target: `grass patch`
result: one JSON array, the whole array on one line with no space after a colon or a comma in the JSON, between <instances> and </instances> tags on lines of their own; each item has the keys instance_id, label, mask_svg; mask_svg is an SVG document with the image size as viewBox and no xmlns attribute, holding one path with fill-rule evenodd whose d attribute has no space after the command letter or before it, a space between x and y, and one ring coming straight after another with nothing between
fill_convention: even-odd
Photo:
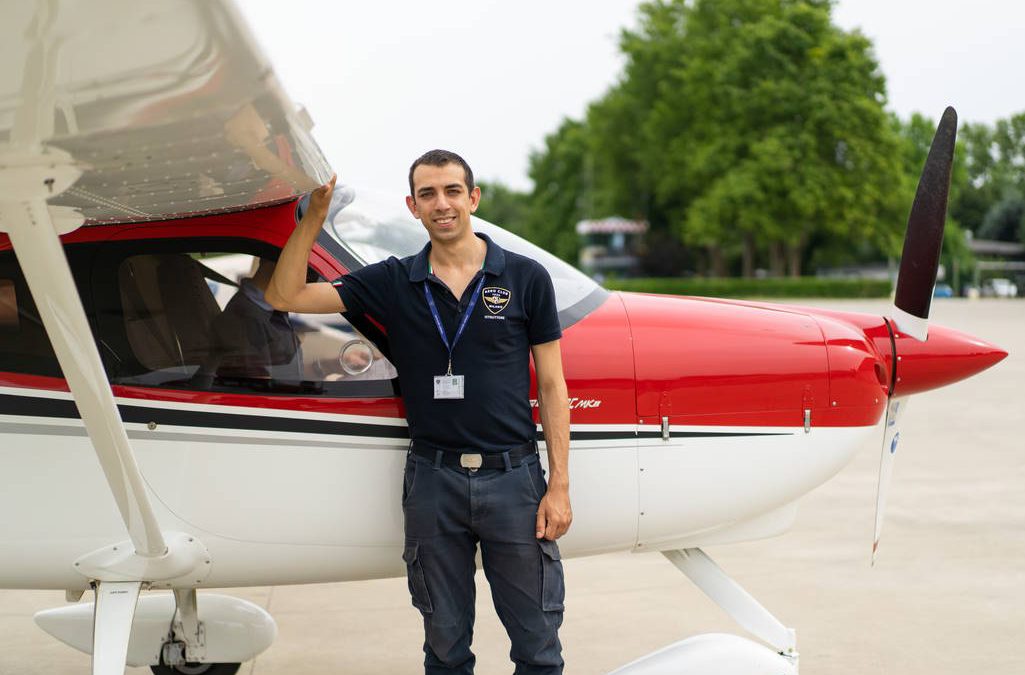
<instances>
[{"instance_id":1,"label":"grass patch","mask_svg":"<svg viewBox=\"0 0 1025 675\"><path fill-rule=\"evenodd\" d=\"M639 278L606 280L605 287L611 290L673 295L687 295L711 297L736 298L885 298L891 294L891 284L888 280L819 278L815 277L750 279L746 278L670 278Z\"/></svg>"}]
</instances>

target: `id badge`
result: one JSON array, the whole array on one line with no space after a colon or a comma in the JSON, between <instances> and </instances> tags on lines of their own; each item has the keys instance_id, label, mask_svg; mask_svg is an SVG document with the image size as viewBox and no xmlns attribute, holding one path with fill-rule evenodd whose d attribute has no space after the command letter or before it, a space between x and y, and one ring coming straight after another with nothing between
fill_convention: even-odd
<instances>
[{"instance_id":1,"label":"id badge","mask_svg":"<svg viewBox=\"0 0 1025 675\"><path fill-rule=\"evenodd\" d=\"M434 399L464 399L464 375L440 375L434 377Z\"/></svg>"}]
</instances>

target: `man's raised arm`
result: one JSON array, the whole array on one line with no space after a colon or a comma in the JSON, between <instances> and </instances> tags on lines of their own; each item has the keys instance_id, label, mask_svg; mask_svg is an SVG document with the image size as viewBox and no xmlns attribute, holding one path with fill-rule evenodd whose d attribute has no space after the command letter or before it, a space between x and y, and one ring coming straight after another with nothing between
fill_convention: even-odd
<instances>
[{"instance_id":1,"label":"man's raised arm","mask_svg":"<svg viewBox=\"0 0 1025 675\"><path fill-rule=\"evenodd\" d=\"M265 299L275 310L303 313L336 313L345 311L344 305L334 287L328 282L306 283L309 254L315 242L327 215L337 176L333 176L330 181L312 192L307 210L291 235L281 253L271 279L265 292Z\"/></svg>"}]
</instances>

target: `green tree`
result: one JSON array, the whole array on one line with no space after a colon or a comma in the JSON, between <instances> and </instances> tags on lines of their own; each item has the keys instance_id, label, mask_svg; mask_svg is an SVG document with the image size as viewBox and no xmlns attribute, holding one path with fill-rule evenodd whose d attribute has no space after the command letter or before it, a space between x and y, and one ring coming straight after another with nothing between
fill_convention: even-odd
<instances>
[{"instance_id":1,"label":"green tree","mask_svg":"<svg viewBox=\"0 0 1025 675\"><path fill-rule=\"evenodd\" d=\"M623 72L615 86L604 96L589 107L585 121L591 131L589 138L592 161L592 202L601 215L616 214L647 219L656 231L668 227L668 222L655 198L656 187L662 168L657 164L660 148L666 140L650 127L653 113L663 102L666 83L673 71L680 67L685 49L686 32L681 29L687 10L683 2L646 2L638 10L639 27L634 31L624 30L620 37L620 49L626 58ZM682 115L688 113L686 109L677 112Z\"/></svg>"},{"instance_id":2,"label":"green tree","mask_svg":"<svg viewBox=\"0 0 1025 675\"><path fill-rule=\"evenodd\" d=\"M967 270L974 265L974 257L969 249L964 229L958 221L955 205L962 203L965 191L971 189L972 150L975 130L969 125L965 125L969 130L967 136L960 130L954 157L951 180L941 262L952 271L954 285L959 286L959 270ZM900 201L903 205L903 217L899 240L887 252L898 255L902 249L904 228L937 124L932 119L915 112L906 123L894 117L893 124L901 141L902 179L898 193Z\"/></svg>"},{"instance_id":3,"label":"green tree","mask_svg":"<svg viewBox=\"0 0 1025 675\"><path fill-rule=\"evenodd\" d=\"M988 210L1006 188L996 176L996 159L993 153L993 144L992 131L986 124L965 123L959 130L958 157L962 159L966 168L965 181L960 186L958 197L951 200L950 211L953 218L971 231L977 232Z\"/></svg>"},{"instance_id":4,"label":"green tree","mask_svg":"<svg viewBox=\"0 0 1025 675\"><path fill-rule=\"evenodd\" d=\"M578 246L573 224L582 219L618 215L649 221L648 252L661 273L678 273L683 260L714 276L737 270L747 276L763 265L778 275L799 275L810 260L809 244L828 252L815 260L854 259L861 260L900 253L909 208L934 127L929 119L917 114L905 123L885 111L885 84L868 39L856 31L843 31L831 22L831 0L648 0L639 7L637 28L620 34L625 70L605 95L591 104L582 120L565 120L531 159L531 178L535 181L526 233L532 240L573 261ZM993 126L964 124L955 165L945 254L971 261L960 225L976 231L994 204L1012 193L1025 195L1025 117L1024 113ZM674 237L687 247L685 256L671 250Z\"/></svg>"},{"instance_id":5,"label":"green tree","mask_svg":"<svg viewBox=\"0 0 1025 675\"><path fill-rule=\"evenodd\" d=\"M741 250L744 274L751 274L759 248L766 251L772 270L800 275L806 246L817 233L854 240L871 239L884 243L892 238L895 203L892 187L900 175L896 140L884 110L885 86L867 39L858 32L844 32L830 22L830 2L777 0L698 0L692 4L680 2L684 13L679 25L686 34L680 64L672 72L649 122L649 134L662 138L656 199L666 208L685 241L707 247L713 260L723 245Z\"/></svg>"},{"instance_id":6,"label":"green tree","mask_svg":"<svg viewBox=\"0 0 1025 675\"><path fill-rule=\"evenodd\" d=\"M574 227L577 222L591 215L591 174L589 165L588 130L584 123L566 118L557 131L546 137L544 149L530 156L529 174L535 186L531 194L531 207L525 233L528 239L567 261L576 262L580 244Z\"/></svg>"},{"instance_id":7,"label":"green tree","mask_svg":"<svg viewBox=\"0 0 1025 675\"><path fill-rule=\"evenodd\" d=\"M978 237L985 239L992 239L1011 242L1018 241L1025 241L1021 238L1025 228L1025 200L1017 194L1009 194L991 206L987 212L978 231Z\"/></svg>"},{"instance_id":8,"label":"green tree","mask_svg":"<svg viewBox=\"0 0 1025 675\"><path fill-rule=\"evenodd\" d=\"M481 188L481 200L475 215L500 226L514 233L522 236L527 233L531 205L529 194L514 190L497 181L477 181L477 185Z\"/></svg>"},{"instance_id":9,"label":"green tree","mask_svg":"<svg viewBox=\"0 0 1025 675\"><path fill-rule=\"evenodd\" d=\"M997 156L995 181L1004 191L1004 197L1010 190L1019 195L1025 195L1025 113L1019 113L1006 120L998 120L995 125L993 135Z\"/></svg>"},{"instance_id":10,"label":"green tree","mask_svg":"<svg viewBox=\"0 0 1025 675\"><path fill-rule=\"evenodd\" d=\"M963 140L963 154L967 174L956 197L951 204L952 215L961 225L983 237L988 237L982 231L986 221L993 223L1004 219L1011 205L1025 197L1025 113L1019 113L1006 120L998 120L992 127L984 124L965 124L959 131L959 138Z\"/></svg>"}]
</instances>

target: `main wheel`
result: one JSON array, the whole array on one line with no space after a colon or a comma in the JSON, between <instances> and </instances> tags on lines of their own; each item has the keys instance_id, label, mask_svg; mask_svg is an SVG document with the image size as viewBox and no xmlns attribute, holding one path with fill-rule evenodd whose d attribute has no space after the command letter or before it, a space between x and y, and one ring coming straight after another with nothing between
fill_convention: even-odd
<instances>
[{"instance_id":1,"label":"main wheel","mask_svg":"<svg viewBox=\"0 0 1025 675\"><path fill-rule=\"evenodd\" d=\"M241 665L240 663L188 663L176 666L171 666L163 665L151 666L151 671L156 675L235 675L239 669Z\"/></svg>"}]
</instances>

